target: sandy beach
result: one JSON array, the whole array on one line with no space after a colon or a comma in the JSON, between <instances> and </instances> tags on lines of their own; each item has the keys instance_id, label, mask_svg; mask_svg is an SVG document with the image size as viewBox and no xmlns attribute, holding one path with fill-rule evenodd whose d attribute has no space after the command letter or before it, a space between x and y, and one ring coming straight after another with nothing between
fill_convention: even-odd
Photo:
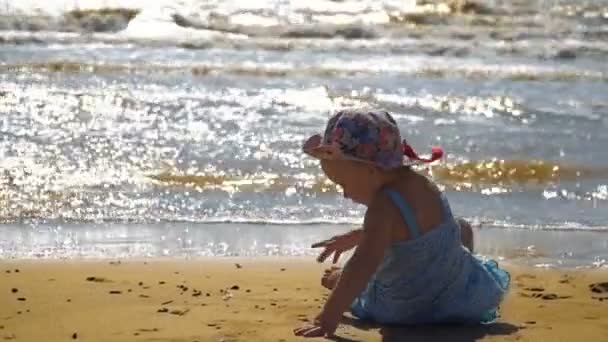
<instances>
[{"instance_id":1,"label":"sandy beach","mask_svg":"<svg viewBox=\"0 0 608 342\"><path fill-rule=\"evenodd\" d=\"M20 341L229 341L294 341L303 340L292 335L292 329L317 313L327 294L319 285L319 276L326 265L316 264L312 258L215 258L192 260L161 259L116 261L0 261L0 339ZM478 327L427 327L405 328L364 325L346 316L334 340L345 341L608 341L608 270L548 270L509 265L512 276L512 289L501 310L501 318L497 323Z\"/></svg>"}]
</instances>

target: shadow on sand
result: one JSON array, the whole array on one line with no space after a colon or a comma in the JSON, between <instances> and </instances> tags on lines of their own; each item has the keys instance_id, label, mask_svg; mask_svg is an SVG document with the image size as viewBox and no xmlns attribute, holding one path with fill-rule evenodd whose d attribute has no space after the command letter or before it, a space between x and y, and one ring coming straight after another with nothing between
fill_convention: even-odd
<instances>
[{"instance_id":1,"label":"shadow on sand","mask_svg":"<svg viewBox=\"0 0 608 342\"><path fill-rule=\"evenodd\" d=\"M456 342L474 342L489 336L509 335L517 332L521 327L505 322L496 322L491 324L477 325L437 325L415 326L408 327L404 326L380 326L360 321L350 317L344 317L342 322L363 330L379 330L383 342L400 342L404 341L413 342L441 342L445 341ZM341 342L349 342L357 340L336 336L330 340Z\"/></svg>"}]
</instances>

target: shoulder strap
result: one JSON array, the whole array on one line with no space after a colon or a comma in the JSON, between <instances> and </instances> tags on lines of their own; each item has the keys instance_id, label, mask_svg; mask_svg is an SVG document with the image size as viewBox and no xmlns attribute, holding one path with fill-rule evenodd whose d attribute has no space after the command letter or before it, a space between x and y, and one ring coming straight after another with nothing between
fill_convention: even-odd
<instances>
[{"instance_id":1,"label":"shoulder strap","mask_svg":"<svg viewBox=\"0 0 608 342\"><path fill-rule=\"evenodd\" d=\"M385 189L384 192L398 208L403 218L409 229L410 234L411 238L416 239L419 235L419 230L417 224L416 218L414 212L404 199L399 192L391 189Z\"/></svg>"}]
</instances>

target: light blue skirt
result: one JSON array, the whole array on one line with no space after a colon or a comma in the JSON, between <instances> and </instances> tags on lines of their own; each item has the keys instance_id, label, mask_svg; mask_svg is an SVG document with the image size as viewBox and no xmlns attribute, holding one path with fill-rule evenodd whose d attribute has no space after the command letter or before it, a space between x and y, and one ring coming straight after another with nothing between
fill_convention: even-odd
<instances>
[{"instance_id":1,"label":"light blue skirt","mask_svg":"<svg viewBox=\"0 0 608 342\"><path fill-rule=\"evenodd\" d=\"M409 298L403 301L400 294L404 293L403 289L391 289L383 288L377 284L370 283L367 288L353 303L351 307L351 313L357 318L382 324L401 324L405 325L450 323L471 324L485 324L493 322L498 316L498 307L510 285L510 276L508 272L500 268L495 260L469 255L468 264L463 269L463 273L446 293L442 293L438 298L424 298L425 290L420 288L417 292L423 294L418 298ZM395 297L389 294L396 293Z\"/></svg>"}]
</instances>

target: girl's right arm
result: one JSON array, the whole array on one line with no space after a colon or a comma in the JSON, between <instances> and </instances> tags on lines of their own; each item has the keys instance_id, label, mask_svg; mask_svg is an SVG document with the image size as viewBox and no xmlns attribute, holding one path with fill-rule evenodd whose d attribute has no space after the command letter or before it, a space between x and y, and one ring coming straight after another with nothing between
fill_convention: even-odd
<instances>
[{"instance_id":1,"label":"girl's right arm","mask_svg":"<svg viewBox=\"0 0 608 342\"><path fill-rule=\"evenodd\" d=\"M334 254L333 261L334 265L338 260L342 253L351 249L358 245L362 235L363 229L357 229L341 235L331 237L330 239L313 244L311 247L314 248L324 247L325 248L322 253L318 256L317 261L322 262L326 259L332 254Z\"/></svg>"}]
</instances>

